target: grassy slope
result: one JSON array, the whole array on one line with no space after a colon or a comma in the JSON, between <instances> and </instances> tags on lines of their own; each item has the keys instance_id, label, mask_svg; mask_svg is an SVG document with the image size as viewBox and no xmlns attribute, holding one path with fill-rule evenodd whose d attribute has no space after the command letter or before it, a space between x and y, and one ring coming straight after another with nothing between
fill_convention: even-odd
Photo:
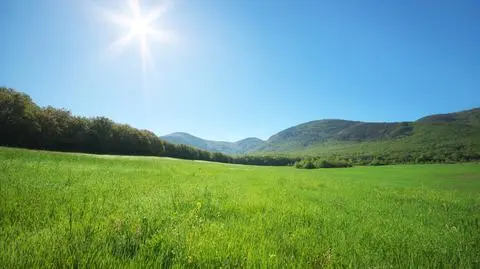
<instances>
[{"instance_id":1,"label":"grassy slope","mask_svg":"<svg viewBox=\"0 0 480 269\"><path fill-rule=\"evenodd\" d=\"M415 123L414 125L414 134L404 138L372 142L354 143L350 142L336 143L328 143L323 145L319 145L306 149L293 152L293 154L297 154L304 153L312 155L325 155L333 153L384 153L407 152L405 153L417 152L424 153L442 151L448 151L452 152L463 150L466 148L475 152L480 152L480 128L468 128L464 126L459 126L459 128L453 128L444 124L426 123L421 124Z\"/></svg>"},{"instance_id":2,"label":"grassy slope","mask_svg":"<svg viewBox=\"0 0 480 269\"><path fill-rule=\"evenodd\" d=\"M284 167L257 167L142 157L120 157L54 153L0 148L0 268L41 266L45 267L86 266L119 267L155 266L228 267L232 266L299 268L319 266L334 267L422 267L471 268L480 266L480 168L477 164L366 167L307 171Z\"/></svg>"},{"instance_id":3,"label":"grassy slope","mask_svg":"<svg viewBox=\"0 0 480 269\"><path fill-rule=\"evenodd\" d=\"M261 152L255 153L261 155L266 153L281 154L294 156L313 155L318 156L335 154L370 153L400 153L419 152L423 153L448 152L465 152L467 147L470 151L480 153L480 109L474 109L455 113L435 115L423 118L416 122L404 123L362 123L336 120L316 121L299 125L283 131L269 139Z\"/></svg>"},{"instance_id":4,"label":"grassy slope","mask_svg":"<svg viewBox=\"0 0 480 269\"><path fill-rule=\"evenodd\" d=\"M255 155L270 155L303 156L307 155L314 156L329 156L333 154L348 156L350 154L363 154L361 153L374 154L384 153L391 154L421 153L452 152L473 152L480 153L480 128L476 129L466 128L453 128L440 124L413 124L415 132L413 135L396 139L375 141L358 142L348 141L329 141L303 147L296 146L292 144L286 144L282 145L279 151L256 152Z\"/></svg>"}]
</instances>

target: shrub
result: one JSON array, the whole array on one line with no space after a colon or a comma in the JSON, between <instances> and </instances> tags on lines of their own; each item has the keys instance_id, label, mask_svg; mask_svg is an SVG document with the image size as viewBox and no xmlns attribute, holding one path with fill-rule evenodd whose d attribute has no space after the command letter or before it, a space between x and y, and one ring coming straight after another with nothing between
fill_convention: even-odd
<instances>
[{"instance_id":1,"label":"shrub","mask_svg":"<svg viewBox=\"0 0 480 269\"><path fill-rule=\"evenodd\" d=\"M295 167L298 168L308 169L321 168L342 168L349 167L353 166L349 163L344 161L334 161L322 159L305 159L298 161L295 163Z\"/></svg>"}]
</instances>

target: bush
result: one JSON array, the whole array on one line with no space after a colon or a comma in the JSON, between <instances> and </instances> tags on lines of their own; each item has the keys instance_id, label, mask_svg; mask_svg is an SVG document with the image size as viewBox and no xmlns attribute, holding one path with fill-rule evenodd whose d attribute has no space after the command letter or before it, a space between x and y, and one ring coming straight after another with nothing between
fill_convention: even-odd
<instances>
[{"instance_id":1,"label":"bush","mask_svg":"<svg viewBox=\"0 0 480 269\"><path fill-rule=\"evenodd\" d=\"M298 160L295 164L296 169L297 168L308 169L312 169L316 168L313 162L313 160L309 159L304 159L299 161Z\"/></svg>"},{"instance_id":2,"label":"bush","mask_svg":"<svg viewBox=\"0 0 480 269\"><path fill-rule=\"evenodd\" d=\"M298 161L295 163L295 167L298 168L305 169L326 168L342 168L349 167L353 166L349 163L344 161L334 161L322 159L305 159Z\"/></svg>"},{"instance_id":3,"label":"bush","mask_svg":"<svg viewBox=\"0 0 480 269\"><path fill-rule=\"evenodd\" d=\"M374 166L378 166L387 165L388 163L383 160L375 158L375 159L372 160L369 165Z\"/></svg>"}]
</instances>

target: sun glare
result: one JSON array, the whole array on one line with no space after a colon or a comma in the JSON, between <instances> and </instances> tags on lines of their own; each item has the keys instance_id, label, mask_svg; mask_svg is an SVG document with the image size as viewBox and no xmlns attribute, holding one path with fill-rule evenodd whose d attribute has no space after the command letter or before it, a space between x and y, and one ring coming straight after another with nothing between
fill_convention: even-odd
<instances>
[{"instance_id":1,"label":"sun glare","mask_svg":"<svg viewBox=\"0 0 480 269\"><path fill-rule=\"evenodd\" d=\"M127 15L116 13L109 11L105 11L105 17L111 22L126 29L126 34L111 44L109 49L121 52L128 45L136 39L138 41L140 56L142 63L143 70L145 73L148 67L153 67L153 64L150 49L150 43L155 42L168 43L172 38L171 32L161 29L157 29L155 26L155 22L167 11L167 7L165 4L149 10L149 13L143 13L141 9L140 0L128 0L129 14Z\"/></svg>"},{"instance_id":2,"label":"sun glare","mask_svg":"<svg viewBox=\"0 0 480 269\"><path fill-rule=\"evenodd\" d=\"M140 20L133 21L131 25L131 30L134 34L139 36L143 36L147 35L149 27L149 26L144 20L140 19Z\"/></svg>"}]
</instances>

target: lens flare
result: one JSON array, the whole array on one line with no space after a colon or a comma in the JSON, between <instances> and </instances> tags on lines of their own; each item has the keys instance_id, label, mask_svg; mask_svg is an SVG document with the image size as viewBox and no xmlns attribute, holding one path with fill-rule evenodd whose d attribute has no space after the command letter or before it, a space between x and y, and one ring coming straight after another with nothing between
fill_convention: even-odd
<instances>
[{"instance_id":1,"label":"lens flare","mask_svg":"<svg viewBox=\"0 0 480 269\"><path fill-rule=\"evenodd\" d=\"M168 43L173 42L174 36L171 31L156 28L155 23L163 14L167 12L167 4L162 5L152 9L147 13L142 13L140 2L139 0L129 0L128 5L130 10L130 14L126 15L109 11L104 11L104 15L108 21L127 29L127 33L115 41L109 46L109 50L121 52L136 39L138 42L141 61L144 74L145 74L148 68L153 68L152 56L150 50L150 42Z\"/></svg>"}]
</instances>

